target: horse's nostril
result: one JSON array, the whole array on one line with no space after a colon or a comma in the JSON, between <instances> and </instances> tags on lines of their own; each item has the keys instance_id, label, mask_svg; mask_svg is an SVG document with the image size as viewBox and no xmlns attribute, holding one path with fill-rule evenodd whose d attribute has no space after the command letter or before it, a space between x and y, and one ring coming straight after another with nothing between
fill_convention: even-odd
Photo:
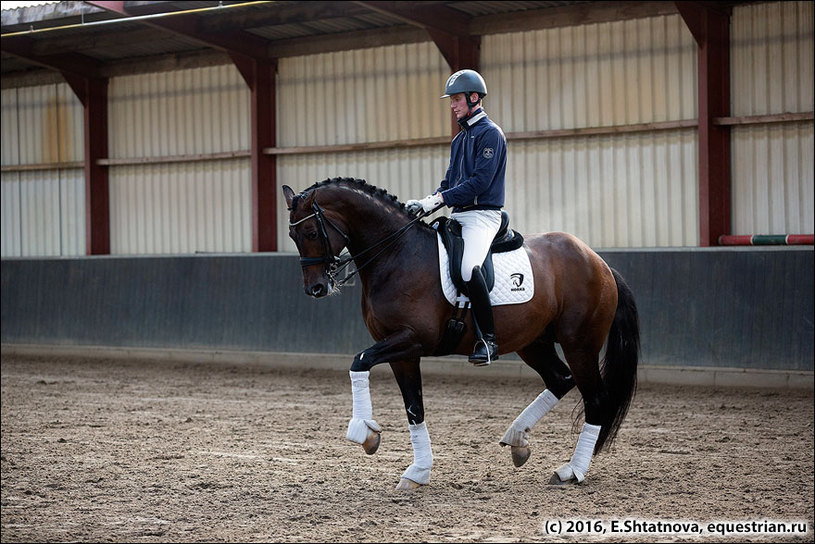
<instances>
[{"instance_id":1,"label":"horse's nostril","mask_svg":"<svg viewBox=\"0 0 815 544\"><path fill-rule=\"evenodd\" d=\"M325 287L321 284L315 284L315 285L311 287L311 293L310 291L311 296L318 297L324 296L325 294Z\"/></svg>"}]
</instances>

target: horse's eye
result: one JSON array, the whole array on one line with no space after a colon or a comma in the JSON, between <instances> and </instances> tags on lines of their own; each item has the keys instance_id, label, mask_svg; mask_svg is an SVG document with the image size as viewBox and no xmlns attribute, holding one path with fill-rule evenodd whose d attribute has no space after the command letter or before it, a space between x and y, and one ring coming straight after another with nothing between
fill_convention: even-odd
<instances>
[{"instance_id":1,"label":"horse's eye","mask_svg":"<svg viewBox=\"0 0 815 544\"><path fill-rule=\"evenodd\" d=\"M318 236L316 231L310 231L306 233L306 238L310 240L314 240L317 239L317 235Z\"/></svg>"}]
</instances>

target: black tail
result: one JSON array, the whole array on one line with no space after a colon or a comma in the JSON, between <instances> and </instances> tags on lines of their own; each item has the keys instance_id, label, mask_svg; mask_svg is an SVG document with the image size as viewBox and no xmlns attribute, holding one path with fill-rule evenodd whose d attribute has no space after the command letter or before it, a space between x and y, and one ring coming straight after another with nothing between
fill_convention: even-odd
<instances>
[{"instance_id":1,"label":"black tail","mask_svg":"<svg viewBox=\"0 0 815 544\"><path fill-rule=\"evenodd\" d=\"M616 270L612 269L618 292L618 303L614 319L608 337L605 354L600 366L608 401L608 416L603 424L593 453L598 454L603 448L611 445L626 415L636 390L637 378L637 370L640 347L638 313L633 294L623 278Z\"/></svg>"}]
</instances>

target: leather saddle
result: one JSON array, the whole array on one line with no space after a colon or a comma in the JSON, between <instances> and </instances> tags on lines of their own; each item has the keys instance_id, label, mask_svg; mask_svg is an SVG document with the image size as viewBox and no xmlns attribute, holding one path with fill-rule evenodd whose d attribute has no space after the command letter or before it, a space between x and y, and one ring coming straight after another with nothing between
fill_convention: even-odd
<instances>
[{"instance_id":1,"label":"leather saddle","mask_svg":"<svg viewBox=\"0 0 815 544\"><path fill-rule=\"evenodd\" d=\"M459 292L467 293L466 286L461 276L461 260L464 249L464 242L462 236L462 227L457 221L443 216L435 220L431 226L437 230L441 237L442 242L448 254L451 279ZM506 211L501 212L501 225L498 232L493 240L488 254L482 266L482 272L487 283L488 290L492 290L495 280L494 269L492 255L496 253L508 252L520 248L523 244L523 238L521 234L509 228L509 217Z\"/></svg>"}]
</instances>

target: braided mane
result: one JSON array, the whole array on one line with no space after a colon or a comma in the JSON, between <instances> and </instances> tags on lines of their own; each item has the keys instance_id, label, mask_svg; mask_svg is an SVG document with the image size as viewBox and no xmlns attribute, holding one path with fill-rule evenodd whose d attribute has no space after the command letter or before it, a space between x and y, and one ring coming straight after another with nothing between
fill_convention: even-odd
<instances>
[{"instance_id":1,"label":"braided mane","mask_svg":"<svg viewBox=\"0 0 815 544\"><path fill-rule=\"evenodd\" d=\"M367 183L364 179L335 177L316 182L315 184L301 192L296 198L300 198L309 192L322 187L340 185L344 185L364 192L374 197L378 200L401 210L402 212L407 213L405 205L394 195L389 194L386 190ZM296 205L293 201L292 208Z\"/></svg>"}]
</instances>

